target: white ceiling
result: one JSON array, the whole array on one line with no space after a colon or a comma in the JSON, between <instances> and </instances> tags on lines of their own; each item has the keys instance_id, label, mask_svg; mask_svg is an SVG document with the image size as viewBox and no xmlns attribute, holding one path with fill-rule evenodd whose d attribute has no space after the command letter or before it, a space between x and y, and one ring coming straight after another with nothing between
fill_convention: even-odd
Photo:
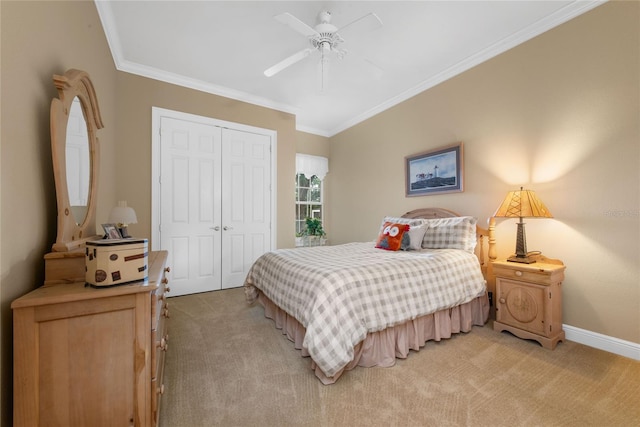
<instances>
[{"instance_id":1,"label":"white ceiling","mask_svg":"<svg viewBox=\"0 0 640 427\"><path fill-rule=\"evenodd\" d=\"M331 136L599 5L601 1L331 1L95 1L116 66L120 70L295 114L298 130L325 136ZM306 38L272 17L287 11L313 28L317 23L317 14L323 10L331 11L333 24L339 28L372 11L382 20L384 26L372 31L343 35L345 41L340 47L349 52L343 59L332 58L329 73L329 91L319 93L317 75L317 52L271 77L265 77L262 71L310 45Z\"/></svg>"}]
</instances>

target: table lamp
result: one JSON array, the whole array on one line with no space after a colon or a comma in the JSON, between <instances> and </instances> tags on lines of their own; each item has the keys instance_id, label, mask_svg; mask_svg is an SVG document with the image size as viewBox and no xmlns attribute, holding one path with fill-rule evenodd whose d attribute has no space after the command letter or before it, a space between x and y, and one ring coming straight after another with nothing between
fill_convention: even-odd
<instances>
[{"instance_id":1,"label":"table lamp","mask_svg":"<svg viewBox=\"0 0 640 427\"><path fill-rule=\"evenodd\" d=\"M128 233L128 224L137 224L137 219L136 214L133 208L127 206L127 201L118 201L117 207L112 208L109 217L109 222L116 224L116 225L120 231L120 233L123 238L127 238L131 237Z\"/></svg>"},{"instance_id":2,"label":"table lamp","mask_svg":"<svg viewBox=\"0 0 640 427\"><path fill-rule=\"evenodd\" d=\"M523 217L530 217L534 218L538 217L549 218L554 218L544 204L537 196L534 191L529 190L525 190L521 187L519 191L512 191L508 193L504 200L495 213L493 217L514 218L519 218L517 225L516 253L507 259L507 261L530 264L536 262L534 258L528 255L526 244L525 225L523 221Z\"/></svg>"}]
</instances>

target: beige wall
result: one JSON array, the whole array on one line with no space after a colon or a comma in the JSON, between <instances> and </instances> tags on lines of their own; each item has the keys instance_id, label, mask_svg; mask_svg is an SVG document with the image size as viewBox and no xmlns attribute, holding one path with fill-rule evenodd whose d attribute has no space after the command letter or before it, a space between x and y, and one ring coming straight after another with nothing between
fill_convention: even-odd
<instances>
[{"instance_id":1,"label":"beige wall","mask_svg":"<svg viewBox=\"0 0 640 427\"><path fill-rule=\"evenodd\" d=\"M151 149L152 107L158 107L277 131L277 218L276 222L277 234L277 247L292 247L294 243L294 185L296 142L295 119L293 115L157 81L125 73L119 71L117 79L117 147L118 157L117 196L119 200L127 200L129 205L135 207L139 223L130 227L130 233L135 236L150 237L151 229Z\"/></svg>"},{"instance_id":2,"label":"beige wall","mask_svg":"<svg viewBox=\"0 0 640 427\"><path fill-rule=\"evenodd\" d=\"M554 220L531 219L526 223L528 250L540 250L549 257L562 259L567 266L563 292L564 323L640 344L640 133L639 2L612 2L595 9L331 138L331 172L327 179L331 185L331 218L349 218L349 221L332 221L332 243L374 239L381 218L387 214L399 215L417 207L438 206L477 216L482 224L495 210L508 191L522 186L535 190L554 215ZM458 142L464 142L464 193L405 198L404 177L404 156ZM498 248L500 257L511 255L515 246L516 220L497 220Z\"/></svg>"},{"instance_id":3,"label":"beige wall","mask_svg":"<svg viewBox=\"0 0 640 427\"><path fill-rule=\"evenodd\" d=\"M2 402L0 424L10 426L12 373L12 342L11 301L40 285L43 279L43 255L50 250L56 235L56 202L51 161L49 122L49 106L52 98L58 96L51 77L70 68L82 69L90 74L96 90L105 128L97 132L101 149L97 225L107 222L108 213L117 200L127 200L136 207L139 223L131 227L132 235L150 237L151 169L151 107L156 106L269 129L277 130L277 246L294 246L294 214L293 210L296 140L295 119L292 115L116 71L94 3L90 1L76 2L49 1L45 2L19 2L1 1L0 5L2 56L1 167L0 171L2 212L0 258L1 348L0 394Z\"/></svg>"},{"instance_id":4,"label":"beige wall","mask_svg":"<svg viewBox=\"0 0 640 427\"><path fill-rule=\"evenodd\" d=\"M96 89L105 126L98 134L102 144L102 167L99 179L100 193L98 209L103 217L108 200L114 200L114 149L116 95L115 91L116 73L100 21L93 2L23 2L1 1L0 5L1 31L2 90L1 95L1 191L2 223L0 290L1 334L2 349L0 379L1 411L0 424L10 426L12 395L12 344L11 301L41 284L44 270L43 255L50 250L56 235L56 202L51 157L49 123L49 105L57 93L52 81L53 74L61 74L69 68L77 68L89 72Z\"/></svg>"},{"instance_id":5,"label":"beige wall","mask_svg":"<svg viewBox=\"0 0 640 427\"><path fill-rule=\"evenodd\" d=\"M308 133L299 131L296 131L296 152L306 154L325 157L329 158L330 152L329 138Z\"/></svg>"},{"instance_id":6,"label":"beige wall","mask_svg":"<svg viewBox=\"0 0 640 427\"><path fill-rule=\"evenodd\" d=\"M640 193L639 108L639 3L609 3L426 92L329 140L295 131L292 116L116 71L93 2L1 2L0 6L1 78L0 185L1 209L0 279L1 363L0 378L1 424L10 426L11 400L11 301L42 283L43 257L55 239L56 211L49 134L49 103L57 95L50 76L72 67L88 71L95 85L105 126L99 133L102 150L98 223L103 222L117 199L135 200L140 221L131 232L150 235L150 197L151 105L278 130L278 246L293 245L293 180L295 151L330 157L330 171L326 179L330 238L333 243L373 239L381 216L424 206L443 206L486 219L495 209L508 190L523 184L537 191L555 216L555 220L531 220L527 225L529 250L541 250L548 256L561 258L567 265L564 298L565 324L640 343L639 232ZM459 141L465 142L465 192L414 198L404 198L404 156ZM500 255L508 255L515 244L515 222L499 221L498 232Z\"/></svg>"}]
</instances>

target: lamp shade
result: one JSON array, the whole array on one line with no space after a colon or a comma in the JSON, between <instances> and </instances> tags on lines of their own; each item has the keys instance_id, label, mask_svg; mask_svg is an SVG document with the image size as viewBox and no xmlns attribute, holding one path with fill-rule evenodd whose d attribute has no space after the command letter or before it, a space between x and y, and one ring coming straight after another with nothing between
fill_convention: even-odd
<instances>
[{"instance_id":1,"label":"lamp shade","mask_svg":"<svg viewBox=\"0 0 640 427\"><path fill-rule=\"evenodd\" d=\"M537 217L554 218L541 200L537 196L533 190L523 190L522 186L520 190L509 192L502 203L496 211L494 217L518 218L529 217Z\"/></svg>"},{"instance_id":2,"label":"lamp shade","mask_svg":"<svg viewBox=\"0 0 640 427\"><path fill-rule=\"evenodd\" d=\"M502 203L496 211L493 217L516 218L520 218L517 228L516 251L515 255L506 259L509 261L529 264L536 262L534 257L530 256L527 250L526 239L523 217L538 217L551 218L553 217L544 204L537 196L534 191L528 190L524 190L521 186L520 190L509 192Z\"/></svg>"},{"instance_id":3,"label":"lamp shade","mask_svg":"<svg viewBox=\"0 0 640 427\"><path fill-rule=\"evenodd\" d=\"M137 224L137 219L136 214L133 208L127 206L127 201L119 201L117 206L112 209L109 216L109 222L126 226L130 224Z\"/></svg>"}]
</instances>

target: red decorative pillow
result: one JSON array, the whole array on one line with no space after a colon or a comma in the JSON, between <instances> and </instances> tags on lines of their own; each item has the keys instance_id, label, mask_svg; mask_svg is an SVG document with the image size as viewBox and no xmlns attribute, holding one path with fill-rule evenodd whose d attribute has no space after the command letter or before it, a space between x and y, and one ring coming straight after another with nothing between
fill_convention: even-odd
<instances>
[{"instance_id":1,"label":"red decorative pillow","mask_svg":"<svg viewBox=\"0 0 640 427\"><path fill-rule=\"evenodd\" d=\"M390 222L385 222L379 235L375 247L392 251L396 251L400 249L404 233L408 231L411 227L407 224L402 224Z\"/></svg>"}]
</instances>

